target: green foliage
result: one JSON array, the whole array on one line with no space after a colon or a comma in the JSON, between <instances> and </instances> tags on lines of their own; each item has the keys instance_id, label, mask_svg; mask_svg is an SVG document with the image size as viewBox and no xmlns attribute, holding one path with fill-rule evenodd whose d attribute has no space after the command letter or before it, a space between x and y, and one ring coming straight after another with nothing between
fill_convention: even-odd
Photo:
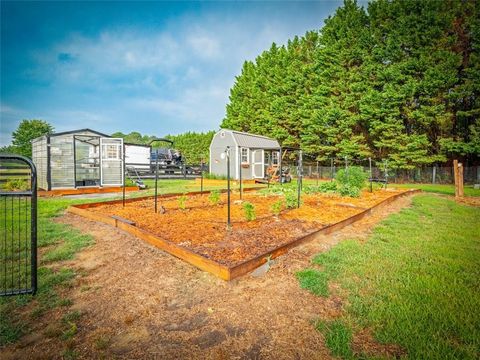
<instances>
[{"instance_id":1,"label":"green foliage","mask_svg":"<svg viewBox=\"0 0 480 360\"><path fill-rule=\"evenodd\" d=\"M220 180L227 180L227 176L225 175L219 175L211 173L204 173L204 175L203 175L205 179Z\"/></svg>"},{"instance_id":2,"label":"green foliage","mask_svg":"<svg viewBox=\"0 0 480 360\"><path fill-rule=\"evenodd\" d=\"M298 196L297 192L293 189L292 189L288 191L285 191L285 202L286 208L290 209L297 208L298 206Z\"/></svg>"},{"instance_id":3,"label":"green foliage","mask_svg":"<svg viewBox=\"0 0 480 360\"><path fill-rule=\"evenodd\" d=\"M283 199L279 199L281 200L278 200L271 205L271 212L276 216L278 216L281 212L285 205L285 203Z\"/></svg>"},{"instance_id":4,"label":"green foliage","mask_svg":"<svg viewBox=\"0 0 480 360\"><path fill-rule=\"evenodd\" d=\"M295 37L282 47L274 43L253 61L246 61L230 92L230 98L221 127L252 132L277 138L285 146L300 146L309 154L320 160L332 157L364 158L368 156L379 159L386 159L391 167L406 168L442 161L457 156L464 156L473 160L480 154L480 98L479 94L480 70L480 7L476 1L415 1L411 0L371 1L365 10L354 1L348 0L325 23L321 30L308 31L303 37Z\"/></svg>"},{"instance_id":5,"label":"green foliage","mask_svg":"<svg viewBox=\"0 0 480 360\"><path fill-rule=\"evenodd\" d=\"M337 192L342 196L355 197L359 197L361 192L361 191L359 188L348 183L347 184L339 186Z\"/></svg>"},{"instance_id":6,"label":"green foliage","mask_svg":"<svg viewBox=\"0 0 480 360\"><path fill-rule=\"evenodd\" d=\"M183 195L179 197L178 198L178 205L181 210L185 210L186 208L187 196Z\"/></svg>"},{"instance_id":7,"label":"green foliage","mask_svg":"<svg viewBox=\"0 0 480 360\"><path fill-rule=\"evenodd\" d=\"M342 169L338 170L335 179L340 186L351 185L349 186L355 187L359 189L363 189L366 185L366 181L368 178L368 174L360 167L356 166L352 166L347 169Z\"/></svg>"},{"instance_id":8,"label":"green foliage","mask_svg":"<svg viewBox=\"0 0 480 360\"><path fill-rule=\"evenodd\" d=\"M335 179L337 183L337 191L340 195L345 196L356 197L360 196L361 191L365 186L368 175L361 167L353 166L346 169L342 169L338 170L337 174Z\"/></svg>"},{"instance_id":9,"label":"green foliage","mask_svg":"<svg viewBox=\"0 0 480 360\"><path fill-rule=\"evenodd\" d=\"M307 185L303 187L303 191L307 194L324 193L335 193L337 190L337 183L333 181L329 181L327 182L323 182L318 185Z\"/></svg>"},{"instance_id":10,"label":"green foliage","mask_svg":"<svg viewBox=\"0 0 480 360\"><path fill-rule=\"evenodd\" d=\"M50 124L42 120L22 120L18 127L12 134L12 145L16 153L24 156L31 157L32 155L32 146L31 141L36 138L45 135L52 133L54 129Z\"/></svg>"},{"instance_id":11,"label":"green foliage","mask_svg":"<svg viewBox=\"0 0 480 360\"><path fill-rule=\"evenodd\" d=\"M213 205L217 205L219 203L220 199L220 191L218 190L213 190L210 192L209 199L210 203Z\"/></svg>"},{"instance_id":12,"label":"green foliage","mask_svg":"<svg viewBox=\"0 0 480 360\"><path fill-rule=\"evenodd\" d=\"M165 137L175 142L174 143L174 148L181 151L183 157L187 164L199 164L203 161L204 162L208 162L209 156L209 147L213 137L215 133L214 131L210 131L205 133L187 132L182 134L174 135L168 135Z\"/></svg>"},{"instance_id":13,"label":"green foliage","mask_svg":"<svg viewBox=\"0 0 480 360\"><path fill-rule=\"evenodd\" d=\"M10 191L25 191L30 189L30 185L28 181L24 179L20 179L16 178L18 179L13 179L7 180L3 186L4 189Z\"/></svg>"},{"instance_id":14,"label":"green foliage","mask_svg":"<svg viewBox=\"0 0 480 360\"><path fill-rule=\"evenodd\" d=\"M204 133L188 132L176 135L168 135L164 137L174 142L173 147L181 152L184 161L188 164L199 164L203 161L208 163L209 153L209 147L215 131L210 131ZM125 134L121 132L115 132L111 136L123 138L125 142L137 144L149 144L150 141L156 138L155 136L147 135L143 135L137 132L132 132L128 134ZM169 143L156 142L152 144L152 148L161 147L170 147Z\"/></svg>"},{"instance_id":15,"label":"green foliage","mask_svg":"<svg viewBox=\"0 0 480 360\"><path fill-rule=\"evenodd\" d=\"M8 145L0 147L0 153L5 153L14 154L18 153L18 151L16 147L12 145Z\"/></svg>"},{"instance_id":16,"label":"green foliage","mask_svg":"<svg viewBox=\"0 0 480 360\"><path fill-rule=\"evenodd\" d=\"M321 270L304 270L305 274L297 275L301 286L313 292L326 287L330 281L334 282L345 306L345 314L333 322L319 322L316 327L325 334L326 343L334 355L350 359L351 329L361 332L363 328L373 330L373 336L379 343L399 345L411 359L446 358L477 359L480 346L480 314L477 310L480 306L480 296L478 288L480 261L478 254L480 239L479 208L459 205L448 199L430 195L419 195L413 198L412 206L390 216L375 228L367 241L345 240L327 252L318 255L313 259L314 264L321 266Z\"/></svg>"},{"instance_id":17,"label":"green foliage","mask_svg":"<svg viewBox=\"0 0 480 360\"><path fill-rule=\"evenodd\" d=\"M242 205L244 212L245 217L247 221L252 221L256 219L256 216L255 207L252 203L245 201Z\"/></svg>"}]
</instances>

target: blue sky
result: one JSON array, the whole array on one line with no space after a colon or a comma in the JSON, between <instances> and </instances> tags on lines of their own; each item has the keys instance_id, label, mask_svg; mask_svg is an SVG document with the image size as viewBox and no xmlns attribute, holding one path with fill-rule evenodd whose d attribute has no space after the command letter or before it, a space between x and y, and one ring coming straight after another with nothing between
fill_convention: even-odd
<instances>
[{"instance_id":1,"label":"blue sky","mask_svg":"<svg viewBox=\"0 0 480 360\"><path fill-rule=\"evenodd\" d=\"M224 116L230 90L245 60L252 60L274 42L281 44L296 35L302 35L308 30L321 28L325 18L341 5L341 1L307 2L99 2L7 2L1 1L1 115L0 146L11 142L11 133L22 119L42 119L51 123L57 132L88 127L105 133L138 131L142 133L159 136L187 131L204 131L218 128Z\"/></svg>"}]
</instances>

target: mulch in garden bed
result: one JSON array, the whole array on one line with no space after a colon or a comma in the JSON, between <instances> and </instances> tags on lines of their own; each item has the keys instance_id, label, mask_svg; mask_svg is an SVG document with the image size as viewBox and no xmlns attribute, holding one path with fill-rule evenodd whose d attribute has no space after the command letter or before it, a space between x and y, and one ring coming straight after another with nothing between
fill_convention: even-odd
<instances>
[{"instance_id":1,"label":"mulch in garden bed","mask_svg":"<svg viewBox=\"0 0 480 360\"><path fill-rule=\"evenodd\" d=\"M181 197L160 199L158 204L160 212L154 213L154 199L142 199L127 203L125 207L120 204L108 204L90 208L88 210L106 215L117 216L135 222L137 227L219 263L231 267L244 261L266 253L278 247L326 226L338 222L355 215L387 198L402 192L393 190L378 190L372 193L365 191L360 198L343 198L336 195L318 194L304 195L302 206L297 209L284 209L278 217L272 213L272 204L279 200L279 196L271 195L267 196L259 193L245 193L241 201L238 192L231 195L231 228L227 229L226 223L227 217L226 194L221 195L219 203L211 204L208 194L191 196L181 199ZM256 220L246 221L243 205L246 200L255 206Z\"/></svg>"}]
</instances>

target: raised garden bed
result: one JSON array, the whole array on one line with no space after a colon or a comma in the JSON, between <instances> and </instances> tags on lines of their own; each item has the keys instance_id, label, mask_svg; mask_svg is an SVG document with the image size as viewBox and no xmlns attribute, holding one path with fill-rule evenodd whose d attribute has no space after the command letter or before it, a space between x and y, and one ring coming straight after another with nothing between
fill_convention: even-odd
<instances>
[{"instance_id":1,"label":"raised garden bed","mask_svg":"<svg viewBox=\"0 0 480 360\"><path fill-rule=\"evenodd\" d=\"M124 191L122 186L111 186L109 187L83 187L68 189L57 189L48 191L42 190L38 190L38 196L44 197L57 196L79 195L84 194L108 193L112 193ZM128 192L140 190L138 186L126 186L124 190Z\"/></svg>"},{"instance_id":2,"label":"raised garden bed","mask_svg":"<svg viewBox=\"0 0 480 360\"><path fill-rule=\"evenodd\" d=\"M289 249L313 238L320 233L328 233L352 223L364 217L375 207L412 192L408 190L380 190L373 193L363 192L361 198L343 198L336 196L320 194L304 195L302 208L296 209L285 209L277 217L273 214L270 206L280 198L272 195L267 196L251 191L243 194L243 200L255 205L256 220L246 222L238 191L232 194L232 206L231 210L232 226L229 230L226 226L227 209L226 202L226 193L221 195L219 203L211 204L207 191L203 194L191 193L179 201L181 194L165 195L159 198L159 213L154 212L153 197L129 199L124 208L121 200L70 206L69 211L93 220L100 221L120 228L204 270L212 273L227 281L247 273L270 259L285 253Z\"/></svg>"}]
</instances>

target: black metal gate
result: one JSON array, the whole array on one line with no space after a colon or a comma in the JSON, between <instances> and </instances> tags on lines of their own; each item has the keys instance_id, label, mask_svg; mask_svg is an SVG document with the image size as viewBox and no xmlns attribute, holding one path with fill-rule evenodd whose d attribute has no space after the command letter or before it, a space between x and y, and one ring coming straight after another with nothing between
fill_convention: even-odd
<instances>
[{"instance_id":1,"label":"black metal gate","mask_svg":"<svg viewBox=\"0 0 480 360\"><path fill-rule=\"evenodd\" d=\"M35 167L31 160L22 156L6 154L0 154L0 296L27 294L34 294L37 289L37 176Z\"/></svg>"}]
</instances>

